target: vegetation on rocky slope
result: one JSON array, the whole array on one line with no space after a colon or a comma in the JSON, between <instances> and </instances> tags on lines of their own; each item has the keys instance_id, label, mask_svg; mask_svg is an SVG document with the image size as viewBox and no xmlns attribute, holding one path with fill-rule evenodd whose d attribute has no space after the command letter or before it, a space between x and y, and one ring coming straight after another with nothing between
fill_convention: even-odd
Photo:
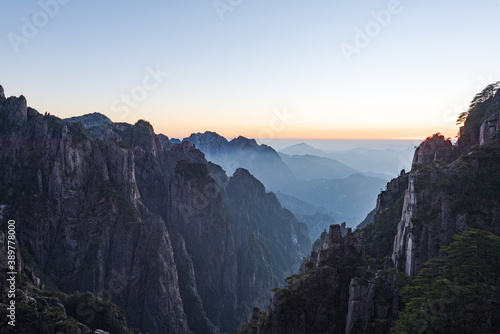
<instances>
[{"instance_id":1,"label":"vegetation on rocky slope","mask_svg":"<svg viewBox=\"0 0 500 334\"><path fill-rule=\"evenodd\" d=\"M405 307L400 313L400 318L396 326L396 333L494 333L499 331L500 327L500 237L477 228L454 235L454 241L448 246L440 247L444 257L434 258L426 262L425 266L409 286L403 288L401 294L405 303Z\"/></svg>"}]
</instances>

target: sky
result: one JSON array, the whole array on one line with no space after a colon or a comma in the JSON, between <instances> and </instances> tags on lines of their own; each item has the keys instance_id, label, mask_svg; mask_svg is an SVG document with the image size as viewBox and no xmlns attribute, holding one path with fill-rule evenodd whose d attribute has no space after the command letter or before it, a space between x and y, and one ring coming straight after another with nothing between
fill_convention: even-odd
<instances>
[{"instance_id":1,"label":"sky","mask_svg":"<svg viewBox=\"0 0 500 334\"><path fill-rule=\"evenodd\" d=\"M148 120L158 132L178 139L195 132L214 131L229 138L241 135L254 138L375 139L421 139L438 132L454 139L458 131L455 121L459 113L466 110L471 99L488 84L500 80L498 33L500 29L500 0L463 1L348 0L161 0L128 1L66 0L14 1L0 0L0 83L8 96L24 95L32 108L64 118L94 112L103 113L114 121L134 123L140 119Z\"/></svg>"}]
</instances>

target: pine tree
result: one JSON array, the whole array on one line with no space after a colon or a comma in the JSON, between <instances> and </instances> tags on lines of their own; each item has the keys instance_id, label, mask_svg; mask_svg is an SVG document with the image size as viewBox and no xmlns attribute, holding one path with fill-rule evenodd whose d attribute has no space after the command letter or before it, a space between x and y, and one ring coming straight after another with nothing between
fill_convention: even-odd
<instances>
[{"instance_id":1,"label":"pine tree","mask_svg":"<svg viewBox=\"0 0 500 334\"><path fill-rule=\"evenodd\" d=\"M444 257L437 259L432 259L426 262L426 266L413 281L411 285L401 291L406 304L396 325L395 333L500 333L500 237L485 231L475 229L455 235L453 242L448 246L441 247Z\"/></svg>"}]
</instances>

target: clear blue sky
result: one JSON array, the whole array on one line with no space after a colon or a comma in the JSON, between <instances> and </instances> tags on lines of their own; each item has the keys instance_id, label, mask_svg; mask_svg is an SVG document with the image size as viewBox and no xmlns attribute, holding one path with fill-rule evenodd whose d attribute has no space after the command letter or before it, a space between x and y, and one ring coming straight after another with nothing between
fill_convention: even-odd
<instances>
[{"instance_id":1,"label":"clear blue sky","mask_svg":"<svg viewBox=\"0 0 500 334\"><path fill-rule=\"evenodd\" d=\"M70 0L12 1L0 0L0 83L9 95L26 95L29 104L42 112L47 111L62 118L97 111L116 121L134 122L140 118L149 120L157 131L172 137L182 137L198 131L213 130L230 137L240 134L250 137L314 138L421 138L438 131L453 136L456 132L455 119L477 91L490 82L500 80L499 56L500 0L466 1L408 1L244 0L122 1ZM346 56L346 50L358 50Z\"/></svg>"}]
</instances>

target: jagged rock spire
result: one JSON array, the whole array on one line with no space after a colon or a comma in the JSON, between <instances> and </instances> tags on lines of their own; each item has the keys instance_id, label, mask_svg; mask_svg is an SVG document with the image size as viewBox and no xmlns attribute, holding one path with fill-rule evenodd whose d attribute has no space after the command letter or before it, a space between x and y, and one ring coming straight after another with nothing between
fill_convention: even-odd
<instances>
[{"instance_id":1,"label":"jagged rock spire","mask_svg":"<svg viewBox=\"0 0 500 334\"><path fill-rule=\"evenodd\" d=\"M2 103L5 99L5 96L3 87L0 85L0 100Z\"/></svg>"}]
</instances>

